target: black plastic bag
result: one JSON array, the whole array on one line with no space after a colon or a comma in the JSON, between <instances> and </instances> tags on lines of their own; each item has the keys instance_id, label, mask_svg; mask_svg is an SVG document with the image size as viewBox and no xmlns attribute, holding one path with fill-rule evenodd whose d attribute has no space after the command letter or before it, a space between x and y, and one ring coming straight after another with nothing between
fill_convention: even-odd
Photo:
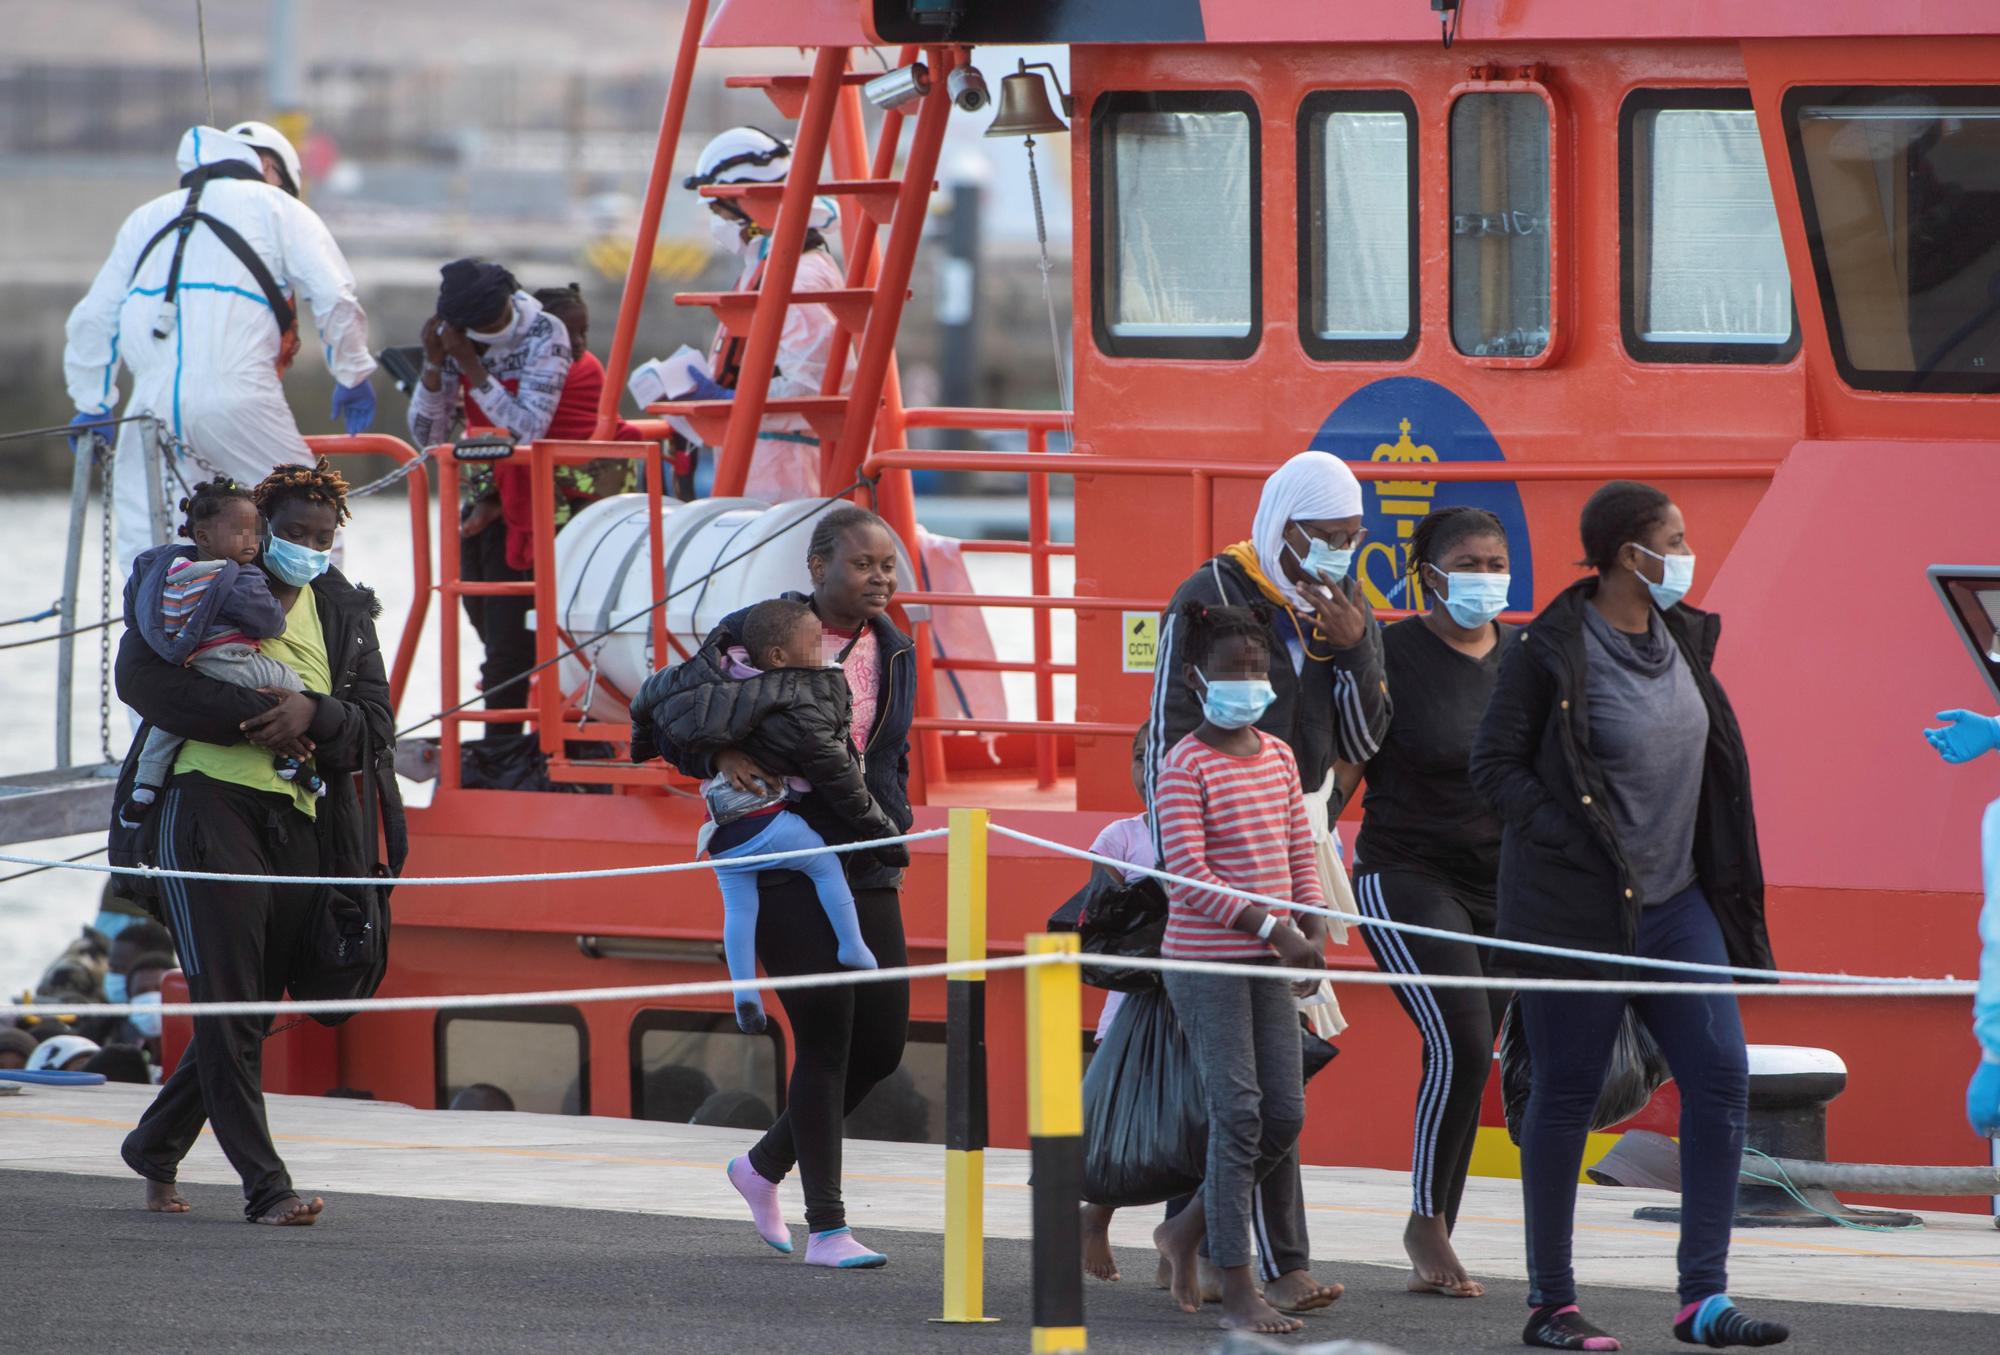
<instances>
[{"instance_id":1,"label":"black plastic bag","mask_svg":"<svg viewBox=\"0 0 2000 1355\"><path fill-rule=\"evenodd\" d=\"M1094 865L1089 882L1051 915L1048 926L1053 931L1077 931L1084 954L1111 957L1159 958L1169 906L1160 882L1148 876L1129 884L1107 867ZM1082 982L1106 990L1136 993L1161 990L1161 976L1157 971L1128 969L1084 963L1081 968Z\"/></svg>"},{"instance_id":2,"label":"black plastic bag","mask_svg":"<svg viewBox=\"0 0 2000 1355\"><path fill-rule=\"evenodd\" d=\"M548 775L548 760L540 746L539 734L532 731L514 735L492 736L461 743L461 788L480 789L601 794L611 792L611 786L553 782ZM578 760L610 760L615 750L607 742L566 740L565 755Z\"/></svg>"},{"instance_id":3,"label":"black plastic bag","mask_svg":"<svg viewBox=\"0 0 2000 1355\"><path fill-rule=\"evenodd\" d=\"M1593 1133L1606 1130L1634 1116L1645 1107L1654 1092L1672 1077L1665 1057L1634 1007L1627 1005L1606 1071L1605 1080L1589 1124ZM1518 996L1510 1000L1504 1017L1499 1046L1504 1114L1509 1138L1518 1146L1532 1079L1529 1045L1521 1026L1522 1014Z\"/></svg>"},{"instance_id":4,"label":"black plastic bag","mask_svg":"<svg viewBox=\"0 0 2000 1355\"><path fill-rule=\"evenodd\" d=\"M1097 1204L1124 1207L1156 1203L1194 1192L1205 1178L1208 1128L1202 1081L1185 1036L1163 991L1157 989L1128 996L1091 1060L1084 1081L1084 1199Z\"/></svg>"}]
</instances>

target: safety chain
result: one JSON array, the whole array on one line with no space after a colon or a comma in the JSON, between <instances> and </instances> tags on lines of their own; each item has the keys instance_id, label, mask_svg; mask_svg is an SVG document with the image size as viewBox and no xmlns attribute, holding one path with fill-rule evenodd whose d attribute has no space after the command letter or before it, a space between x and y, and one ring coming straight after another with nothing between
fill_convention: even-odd
<instances>
[{"instance_id":1,"label":"safety chain","mask_svg":"<svg viewBox=\"0 0 2000 1355\"><path fill-rule=\"evenodd\" d=\"M378 479L348 490L346 497L350 501L371 496L406 479L428 463L433 453L433 448L426 446L414 460L402 464L394 470Z\"/></svg>"}]
</instances>

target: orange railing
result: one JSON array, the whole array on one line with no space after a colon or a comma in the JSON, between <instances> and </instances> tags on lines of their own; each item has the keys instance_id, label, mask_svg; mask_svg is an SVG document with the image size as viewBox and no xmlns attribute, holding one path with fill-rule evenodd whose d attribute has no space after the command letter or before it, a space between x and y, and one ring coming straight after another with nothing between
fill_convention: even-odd
<instances>
[{"instance_id":1,"label":"orange railing","mask_svg":"<svg viewBox=\"0 0 2000 1355\"><path fill-rule=\"evenodd\" d=\"M926 713L916 725L931 740L946 732L1023 733L1036 739L1038 785L1054 783L1055 739L1062 735L1130 735L1132 724L1053 721L1053 676L1077 673L1076 665L1052 662L1049 621L1053 611L1160 611L1166 599L1052 595L1047 562L1052 555L1075 555L1075 546L1048 540L1049 476L1187 477L1191 490L1190 566L1197 565L1213 553L1214 484L1219 480L1264 480L1273 467L1253 462L1174 460L1048 452L1047 433L1067 426L1063 412L925 408L907 411L908 427L1027 431L1029 448L1025 452L892 449L879 450L865 462L865 474L919 470L1027 474L1029 533L1025 541L964 542L963 550L1030 555L1033 571L1031 594L1018 596L910 591L898 594L900 603L934 606L983 606L1031 609L1034 617L1034 655L1028 663L933 659L934 668L1032 672L1037 676L1035 722L964 719ZM1419 474L1428 483L1556 483L1628 478L1646 480L1769 480L1778 469L1775 462L1547 462L1468 461L1425 464ZM1354 462L1350 467L1362 481L1408 480L1418 473L1406 463ZM926 673L922 693L933 691Z\"/></svg>"},{"instance_id":2,"label":"orange railing","mask_svg":"<svg viewBox=\"0 0 2000 1355\"><path fill-rule=\"evenodd\" d=\"M431 590L429 479L424 467L418 465L406 478L411 524L412 574L413 589L412 600L389 673L392 702L400 708L428 612ZM304 440L317 455L385 455L405 466L419 459L419 453L404 440L381 433L356 436L310 436Z\"/></svg>"}]
</instances>

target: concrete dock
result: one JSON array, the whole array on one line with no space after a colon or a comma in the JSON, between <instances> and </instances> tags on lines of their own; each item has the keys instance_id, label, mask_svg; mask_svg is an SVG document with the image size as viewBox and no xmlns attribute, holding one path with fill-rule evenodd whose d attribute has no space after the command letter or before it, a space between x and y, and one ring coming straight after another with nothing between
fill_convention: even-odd
<instances>
[{"instance_id":1,"label":"concrete dock","mask_svg":"<svg viewBox=\"0 0 2000 1355\"><path fill-rule=\"evenodd\" d=\"M261 1350L297 1345L328 1351L758 1350L985 1352L1028 1348L1029 1208L1026 1153L988 1153L986 1310L1004 1321L980 1328L932 1326L940 1296L943 1154L936 1146L850 1142L846 1153L849 1221L892 1259L887 1270L845 1275L811 1270L761 1245L720 1169L756 1136L740 1131L594 1118L439 1112L371 1102L271 1097L271 1126L300 1190L328 1198L321 1227L286 1231L244 1227L235 1176L206 1134L182 1170L194 1215L147 1215L115 1148L152 1094L147 1088L31 1089L0 1103L0 1248L15 1264L0 1322L0 1351ZM1793 1351L2000 1350L2000 1234L1987 1217L1933 1213L1917 1233L1763 1229L1736 1235L1731 1292L1748 1307L1794 1325ZM1366 1338L1409 1352L1518 1350L1524 1291L1518 1183L1474 1178L1456 1235L1462 1256L1491 1291L1485 1300L1456 1302L1405 1295L1400 1240L1408 1184L1399 1172L1308 1167L1306 1181L1317 1272L1346 1283L1350 1294L1293 1342ZM1635 1350L1670 1350L1675 1229L1633 1220L1632 1209L1672 1198L1649 1191L1582 1188L1576 1254L1588 1312ZM1217 1339L1212 1315L1185 1317L1151 1286L1150 1209L1124 1211L1113 1228L1125 1280L1086 1290L1093 1350L1205 1353ZM785 1189L791 1218L803 1215L795 1182Z\"/></svg>"}]
</instances>

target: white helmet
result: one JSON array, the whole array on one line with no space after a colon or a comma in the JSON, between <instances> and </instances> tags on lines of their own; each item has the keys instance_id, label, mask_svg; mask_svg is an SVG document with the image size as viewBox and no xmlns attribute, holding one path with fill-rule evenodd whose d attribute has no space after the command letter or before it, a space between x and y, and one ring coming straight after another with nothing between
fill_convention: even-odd
<instances>
[{"instance_id":1,"label":"white helmet","mask_svg":"<svg viewBox=\"0 0 2000 1355\"><path fill-rule=\"evenodd\" d=\"M77 1056L97 1053L100 1047L96 1042L78 1035L60 1035L43 1041L29 1058L26 1067L28 1071L58 1071Z\"/></svg>"},{"instance_id":2,"label":"white helmet","mask_svg":"<svg viewBox=\"0 0 2000 1355\"><path fill-rule=\"evenodd\" d=\"M767 183L784 180L788 171L791 149L787 143L756 127L743 126L729 129L715 136L701 151L693 174L684 179L684 187L692 190L710 184Z\"/></svg>"},{"instance_id":3,"label":"white helmet","mask_svg":"<svg viewBox=\"0 0 2000 1355\"><path fill-rule=\"evenodd\" d=\"M301 159L290 140L272 125L257 121L246 121L229 128L228 133L255 148L270 152L279 158L289 182L281 186L295 197L300 197L303 180Z\"/></svg>"}]
</instances>

